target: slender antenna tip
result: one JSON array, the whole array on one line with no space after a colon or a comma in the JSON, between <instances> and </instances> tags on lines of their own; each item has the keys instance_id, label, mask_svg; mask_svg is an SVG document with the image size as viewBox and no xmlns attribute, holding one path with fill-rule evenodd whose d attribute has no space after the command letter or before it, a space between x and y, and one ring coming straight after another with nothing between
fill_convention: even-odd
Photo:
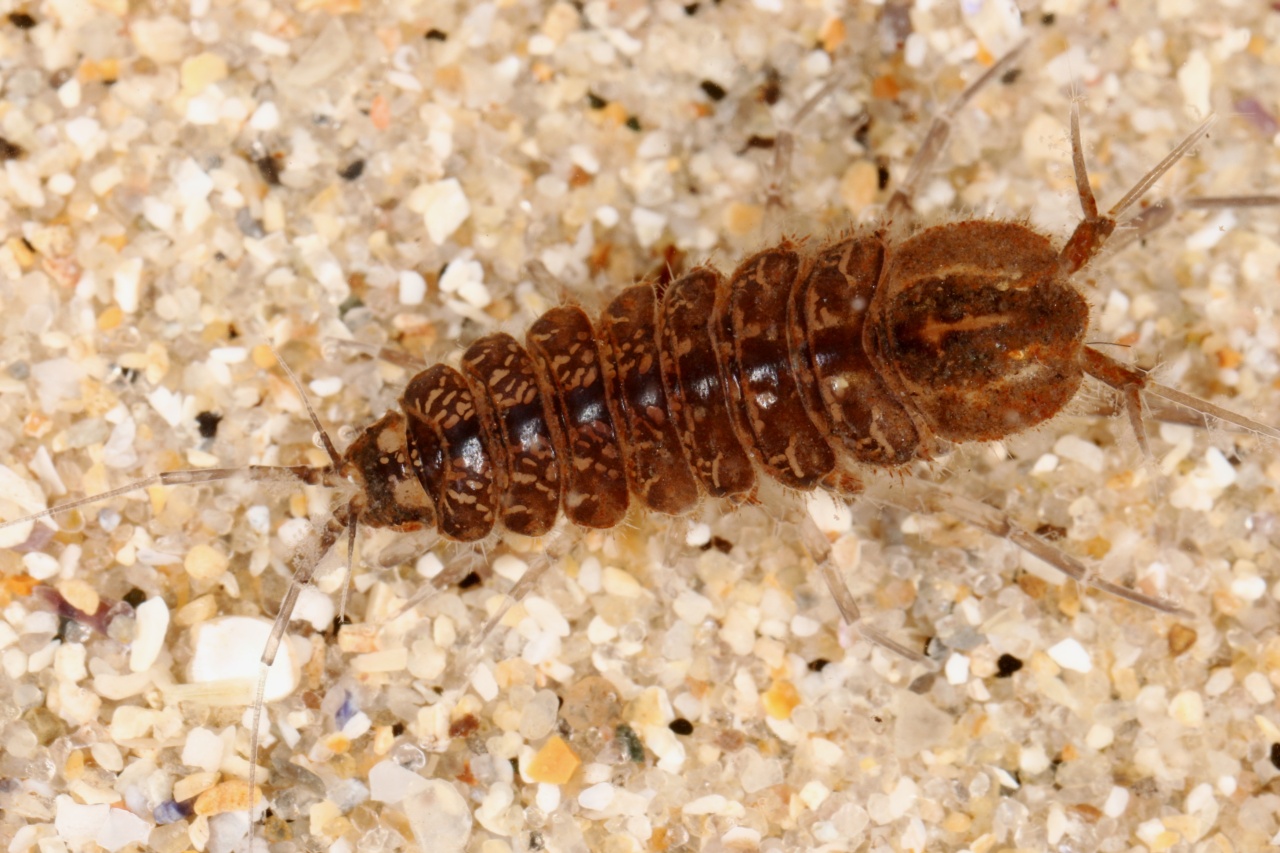
<instances>
[{"instance_id":1,"label":"slender antenna tip","mask_svg":"<svg viewBox=\"0 0 1280 853\"><path fill-rule=\"evenodd\" d=\"M271 351L284 372L296 389L304 406L310 420L320 436L322 446L330 458L335 470L342 468L342 458L336 449L318 417L300 380L288 364L283 358L272 342L268 342Z\"/></svg>"}]
</instances>

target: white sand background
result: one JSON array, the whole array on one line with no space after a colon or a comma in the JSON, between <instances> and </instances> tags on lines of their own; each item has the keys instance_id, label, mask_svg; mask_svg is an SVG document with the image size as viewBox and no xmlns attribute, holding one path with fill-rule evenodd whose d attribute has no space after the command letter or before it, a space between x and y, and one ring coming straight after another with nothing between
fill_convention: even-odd
<instances>
[{"instance_id":1,"label":"white sand background","mask_svg":"<svg viewBox=\"0 0 1280 853\"><path fill-rule=\"evenodd\" d=\"M1093 183L1105 207L1214 109L1216 129L1151 197L1280 191L1280 15L1256 0L1020 4L919 2L909 9L833 2L362 3L358 0L164 4L62 1L8 6L0 24L0 135L23 151L0 168L0 461L55 502L177 467L325 462L293 392L264 345L280 347L340 447L396 400L407 373L347 349L324 359L325 341L344 337L442 359L489 330L516 331L565 298L598 310L614 292L666 264L733 263L785 233L826 236L879 216L878 168L899 182L932 114L1020 37L1031 39L1017 79L994 85L959 115L952 143L917 200L924 222L988 215L1025 220L1060 242L1079 216L1065 138L1071 91L1078 91ZM963 448L926 469L950 488L999 507L1114 579L1179 598L1195 617L1175 620L1066 584L1012 546L940 516L915 517L866 500L825 519L841 566L873 624L908 643L930 638L942 670L934 679L849 634L775 504L678 520L644 517L573 546L465 667L464 647L540 542L493 541L483 555L446 547L414 564L414 544L378 531L361 536L351 625L337 637L295 622L301 685L268 708L275 741L261 759L274 809L264 833L301 849L694 850L1246 851L1267 848L1277 831L1277 627L1278 447L1247 434L1152 423L1154 465L1145 464L1125 421L1093 413L1108 394L1089 385L1069 414L997 446ZM65 531L33 553L0 551L0 847L13 851L140 842L160 851L243 849L246 746L242 694L190 689L197 624L229 615L275 614L291 546L333 503L326 490L230 483L136 495L63 518ZM1096 310L1090 340L1113 342L1168 383L1270 423L1280 423L1279 209L1189 215L1079 276ZM157 598L170 624L130 664L137 622L120 616L105 636L72 624L59 641L49 588L74 601ZM773 134L834 74L843 82L800 127L786 214L761 221L771 154L747 143ZM379 629L440 565L481 568L483 584L441 593ZM545 765L558 736L581 763L563 785ZM309 595L302 613L325 626L327 601ZM195 416L221 415L215 439L201 439ZM995 677L1002 654L1023 662L1010 678ZM410 558L386 569L377 556L391 546ZM761 100L773 68L777 103ZM319 585L337 599L338 574Z\"/></svg>"}]
</instances>

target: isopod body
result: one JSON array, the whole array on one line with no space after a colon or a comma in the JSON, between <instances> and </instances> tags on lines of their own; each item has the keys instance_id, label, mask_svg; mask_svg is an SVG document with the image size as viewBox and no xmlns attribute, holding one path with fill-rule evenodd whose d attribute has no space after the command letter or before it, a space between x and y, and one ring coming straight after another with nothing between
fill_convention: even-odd
<instances>
[{"instance_id":1,"label":"isopod body","mask_svg":"<svg viewBox=\"0 0 1280 853\"><path fill-rule=\"evenodd\" d=\"M504 332L479 339L463 353L460 370L439 363L413 376L402 397L403 416L392 412L373 426L346 458L368 499L356 512L367 523L385 526L434 526L448 538L470 542L489 536L497 523L524 535L546 534L562 510L577 525L608 529L624 519L631 497L650 510L677 515L690 511L702 495L740 501L754 493L758 470L790 489L811 490L857 463L890 468L933 454L940 443L998 439L1055 415L1075 393L1083 376L1080 356L1088 306L1060 272L1059 256L1046 238L1019 224L972 220L930 228L895 245L884 231L841 237L813 252L787 241L749 257L727 278L710 266L698 267L663 289L644 283L623 290L594 324L579 306L552 308L532 325L524 346ZM404 440L372 438L403 430Z\"/></svg>"}]
</instances>

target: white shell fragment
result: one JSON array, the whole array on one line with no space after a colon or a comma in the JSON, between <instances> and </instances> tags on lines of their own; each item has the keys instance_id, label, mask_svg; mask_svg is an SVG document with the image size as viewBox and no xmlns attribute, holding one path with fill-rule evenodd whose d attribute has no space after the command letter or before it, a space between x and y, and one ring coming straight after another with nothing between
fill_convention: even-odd
<instances>
[{"instance_id":1,"label":"white shell fragment","mask_svg":"<svg viewBox=\"0 0 1280 853\"><path fill-rule=\"evenodd\" d=\"M256 685L260 670L259 663L273 624L266 619L232 616L219 618L197 625L193 630L193 656L189 670L189 679L193 684L216 685L221 682L247 682ZM265 694L265 702L278 701L290 695L296 688L300 679L300 664L286 635L286 640L281 642L276 659L268 672Z\"/></svg>"},{"instance_id":2,"label":"white shell fragment","mask_svg":"<svg viewBox=\"0 0 1280 853\"><path fill-rule=\"evenodd\" d=\"M130 650L129 668L134 672L142 672L150 669L162 650L170 620L170 611L162 598L152 598L140 604L136 610L137 625L135 637Z\"/></svg>"},{"instance_id":3,"label":"white shell fragment","mask_svg":"<svg viewBox=\"0 0 1280 853\"><path fill-rule=\"evenodd\" d=\"M428 236L432 242L438 245L442 244L470 217L471 209L469 201L459 181L455 178L450 178L421 187L411 196L409 203L412 208L422 213Z\"/></svg>"},{"instance_id":4,"label":"white shell fragment","mask_svg":"<svg viewBox=\"0 0 1280 853\"><path fill-rule=\"evenodd\" d=\"M81 846L92 843L113 852L132 844L146 844L154 825L127 810L103 804L91 805L81 805L69 796L59 795L55 802L56 815L53 822L59 838L69 845Z\"/></svg>"},{"instance_id":5,"label":"white shell fragment","mask_svg":"<svg viewBox=\"0 0 1280 853\"><path fill-rule=\"evenodd\" d=\"M20 476L13 469L0 464L0 518L8 518L35 513L47 508L43 493L34 483ZM0 530L0 548L11 548L24 542L29 538L34 527L34 521Z\"/></svg>"},{"instance_id":6,"label":"white shell fragment","mask_svg":"<svg viewBox=\"0 0 1280 853\"><path fill-rule=\"evenodd\" d=\"M1048 655L1057 664L1065 669L1082 673L1089 673L1094 666L1088 652L1079 641L1073 638L1067 638L1054 645L1047 650Z\"/></svg>"}]
</instances>

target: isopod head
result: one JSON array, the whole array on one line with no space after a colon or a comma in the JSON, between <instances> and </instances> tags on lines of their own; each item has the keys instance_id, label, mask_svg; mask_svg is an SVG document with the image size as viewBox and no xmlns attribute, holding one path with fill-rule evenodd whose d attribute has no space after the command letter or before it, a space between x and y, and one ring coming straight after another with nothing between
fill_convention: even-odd
<instances>
[{"instance_id":1,"label":"isopod head","mask_svg":"<svg viewBox=\"0 0 1280 853\"><path fill-rule=\"evenodd\" d=\"M346 451L343 473L355 481L360 496L356 514L364 524L406 532L436 526L435 510L419 482L411 465L406 440L405 417L398 412L392 411L364 430Z\"/></svg>"},{"instance_id":2,"label":"isopod head","mask_svg":"<svg viewBox=\"0 0 1280 853\"><path fill-rule=\"evenodd\" d=\"M1015 223L972 220L934 227L909 238L896 248L871 304L863 345L880 366L887 383L909 404L935 436L953 442L997 440L1052 418L1073 398L1082 380L1081 351L1089 317L1088 304L1062 273L1058 255L1046 237Z\"/></svg>"}]
</instances>

